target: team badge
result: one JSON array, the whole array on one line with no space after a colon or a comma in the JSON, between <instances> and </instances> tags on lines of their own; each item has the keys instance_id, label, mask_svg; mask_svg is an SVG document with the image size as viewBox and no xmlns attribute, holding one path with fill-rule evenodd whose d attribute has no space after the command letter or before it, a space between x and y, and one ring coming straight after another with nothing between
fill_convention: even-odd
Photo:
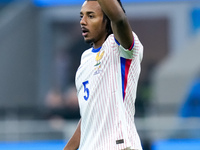
<instances>
[{"instance_id":1,"label":"team badge","mask_svg":"<svg viewBox=\"0 0 200 150\"><path fill-rule=\"evenodd\" d=\"M100 67L101 69L101 61L99 61L103 58L104 52L105 51L101 52L99 51L96 56L95 61L96 59L96 64L93 66L95 66L95 70L96 70L94 74L95 75L100 73L101 72Z\"/></svg>"}]
</instances>

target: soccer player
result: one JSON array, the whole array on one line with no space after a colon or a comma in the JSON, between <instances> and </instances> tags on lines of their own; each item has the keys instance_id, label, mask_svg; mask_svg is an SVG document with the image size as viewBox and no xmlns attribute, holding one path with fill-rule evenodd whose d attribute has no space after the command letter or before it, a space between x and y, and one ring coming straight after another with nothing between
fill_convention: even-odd
<instances>
[{"instance_id":1,"label":"soccer player","mask_svg":"<svg viewBox=\"0 0 200 150\"><path fill-rule=\"evenodd\" d=\"M64 150L75 150L79 147L79 150L142 150L141 142L136 129L134 121L136 92L139 76L141 69L140 65L142 60L143 51L143 47L137 36L132 30L120 1L121 0L86 0L83 4L80 13L80 24L85 42L90 43L92 47L84 52L81 58L81 62L76 74L76 85L79 102L81 118L74 134L66 145Z\"/></svg>"}]
</instances>

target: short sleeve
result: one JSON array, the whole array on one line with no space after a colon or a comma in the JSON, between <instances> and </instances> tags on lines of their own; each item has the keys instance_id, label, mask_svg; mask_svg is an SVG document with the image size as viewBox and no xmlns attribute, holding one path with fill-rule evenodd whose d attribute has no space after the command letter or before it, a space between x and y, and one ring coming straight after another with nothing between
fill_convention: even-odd
<instances>
[{"instance_id":1,"label":"short sleeve","mask_svg":"<svg viewBox=\"0 0 200 150\"><path fill-rule=\"evenodd\" d=\"M133 59L139 57L140 61L142 61L143 55L143 46L139 40L136 34L133 32L134 41L134 45L131 50L127 49L126 50L123 46L119 45L120 57L122 57L128 59Z\"/></svg>"}]
</instances>

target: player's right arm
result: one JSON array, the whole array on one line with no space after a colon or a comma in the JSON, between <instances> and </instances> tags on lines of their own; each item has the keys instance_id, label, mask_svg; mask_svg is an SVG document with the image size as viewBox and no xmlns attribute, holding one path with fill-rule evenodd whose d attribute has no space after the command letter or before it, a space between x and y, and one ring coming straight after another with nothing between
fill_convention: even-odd
<instances>
[{"instance_id":1,"label":"player's right arm","mask_svg":"<svg viewBox=\"0 0 200 150\"><path fill-rule=\"evenodd\" d=\"M99 3L104 13L107 15L111 22L111 26L116 40L126 49L131 49L134 43L134 38L132 33L132 29L130 25L127 17L122 8L117 0L97 0Z\"/></svg>"},{"instance_id":2,"label":"player's right arm","mask_svg":"<svg viewBox=\"0 0 200 150\"><path fill-rule=\"evenodd\" d=\"M80 138L81 132L80 128L81 126L81 118L78 124L77 128L74 133L73 135L66 145L63 150L77 150L79 146L80 142Z\"/></svg>"}]
</instances>

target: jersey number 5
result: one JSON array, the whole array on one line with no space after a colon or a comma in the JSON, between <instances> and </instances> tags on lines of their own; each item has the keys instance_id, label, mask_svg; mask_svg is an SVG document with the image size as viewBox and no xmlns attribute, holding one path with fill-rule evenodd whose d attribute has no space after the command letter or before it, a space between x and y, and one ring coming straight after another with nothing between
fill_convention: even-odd
<instances>
[{"instance_id":1,"label":"jersey number 5","mask_svg":"<svg viewBox=\"0 0 200 150\"><path fill-rule=\"evenodd\" d=\"M85 100L87 101L89 97L89 89L87 88L87 84L89 84L89 81L86 81L82 83L84 87L84 92L86 95L84 97Z\"/></svg>"}]
</instances>

